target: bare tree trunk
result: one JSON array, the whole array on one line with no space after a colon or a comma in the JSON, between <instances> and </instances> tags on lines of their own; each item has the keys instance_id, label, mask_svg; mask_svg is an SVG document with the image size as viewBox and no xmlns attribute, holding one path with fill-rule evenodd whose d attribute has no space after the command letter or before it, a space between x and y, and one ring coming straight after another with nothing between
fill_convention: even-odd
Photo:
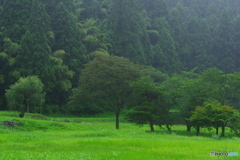
<instances>
[{"instance_id":1,"label":"bare tree trunk","mask_svg":"<svg viewBox=\"0 0 240 160\"><path fill-rule=\"evenodd\" d=\"M216 134L217 136L219 132L217 131L219 131L219 127L216 127Z\"/></svg>"},{"instance_id":2,"label":"bare tree trunk","mask_svg":"<svg viewBox=\"0 0 240 160\"><path fill-rule=\"evenodd\" d=\"M221 136L224 137L225 135L225 126L222 126L222 132Z\"/></svg>"},{"instance_id":3,"label":"bare tree trunk","mask_svg":"<svg viewBox=\"0 0 240 160\"><path fill-rule=\"evenodd\" d=\"M190 132L191 130L192 125L191 124L190 122L186 120L185 123L186 121L187 132Z\"/></svg>"},{"instance_id":4,"label":"bare tree trunk","mask_svg":"<svg viewBox=\"0 0 240 160\"><path fill-rule=\"evenodd\" d=\"M169 132L170 130L171 132L171 128L170 125L166 125L166 126Z\"/></svg>"},{"instance_id":5,"label":"bare tree trunk","mask_svg":"<svg viewBox=\"0 0 240 160\"><path fill-rule=\"evenodd\" d=\"M115 112L116 120L116 129L119 129L119 120L120 112L120 108L118 107Z\"/></svg>"},{"instance_id":6,"label":"bare tree trunk","mask_svg":"<svg viewBox=\"0 0 240 160\"><path fill-rule=\"evenodd\" d=\"M200 128L201 127L197 126L196 131L196 135L199 136L200 132Z\"/></svg>"},{"instance_id":7,"label":"bare tree trunk","mask_svg":"<svg viewBox=\"0 0 240 160\"><path fill-rule=\"evenodd\" d=\"M27 104L27 112L28 114L30 110L29 107L29 101Z\"/></svg>"},{"instance_id":8,"label":"bare tree trunk","mask_svg":"<svg viewBox=\"0 0 240 160\"><path fill-rule=\"evenodd\" d=\"M186 125L187 127L187 132L190 132L191 131L191 127L193 126L189 125Z\"/></svg>"},{"instance_id":9,"label":"bare tree trunk","mask_svg":"<svg viewBox=\"0 0 240 160\"><path fill-rule=\"evenodd\" d=\"M153 133L154 131L154 127L153 124L154 126L153 121L151 118L150 123L150 129Z\"/></svg>"}]
</instances>

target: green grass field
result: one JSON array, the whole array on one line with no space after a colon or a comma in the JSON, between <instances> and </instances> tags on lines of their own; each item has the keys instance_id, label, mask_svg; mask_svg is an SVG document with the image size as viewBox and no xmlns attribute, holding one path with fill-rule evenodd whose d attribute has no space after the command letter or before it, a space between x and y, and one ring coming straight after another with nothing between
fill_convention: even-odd
<instances>
[{"instance_id":1,"label":"green grass field","mask_svg":"<svg viewBox=\"0 0 240 160\"><path fill-rule=\"evenodd\" d=\"M210 157L210 151L221 152L238 152L240 155L240 138L235 137L228 129L225 138L220 138L213 135L214 131L209 132L207 129L202 129L201 136L195 137L195 129L190 133L185 133L185 126L178 125L172 127L171 133L164 129L156 128L156 133L149 132L148 125L141 127L125 122L120 123L120 130L114 130L115 121L113 117L89 118L50 118L31 114L22 119L15 117L17 114L13 112L0 112L0 123L7 120L18 122L18 126L8 127L0 124L0 159L3 160L210 160L223 160L240 159L240 156L220 156Z\"/></svg>"}]
</instances>

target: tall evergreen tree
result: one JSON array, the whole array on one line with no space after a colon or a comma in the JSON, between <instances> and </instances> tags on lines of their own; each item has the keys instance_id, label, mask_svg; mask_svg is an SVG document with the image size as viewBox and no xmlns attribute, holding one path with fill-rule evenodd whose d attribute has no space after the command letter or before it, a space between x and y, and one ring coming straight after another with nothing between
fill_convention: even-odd
<instances>
[{"instance_id":1,"label":"tall evergreen tree","mask_svg":"<svg viewBox=\"0 0 240 160\"><path fill-rule=\"evenodd\" d=\"M186 8L179 3L178 3L175 8L171 9L167 18L168 22L171 27L172 34L176 44L176 50L183 66L186 66L187 64L187 60L190 55L188 42L189 40L187 34L187 30L185 20L186 22Z\"/></svg>"},{"instance_id":2,"label":"tall evergreen tree","mask_svg":"<svg viewBox=\"0 0 240 160\"><path fill-rule=\"evenodd\" d=\"M0 23L4 33L6 37L10 38L13 42L20 42L21 38L26 31L27 29L27 22L29 18L31 10L31 1L27 0L5 0L1 2L2 4L2 6L0 12Z\"/></svg>"},{"instance_id":3,"label":"tall evergreen tree","mask_svg":"<svg viewBox=\"0 0 240 160\"><path fill-rule=\"evenodd\" d=\"M159 33L159 39L157 44L153 46L154 56L153 66L158 68L165 72L169 73L173 73L179 71L182 67L179 61L177 52L176 51L176 45L174 40L168 23L166 19L164 17L162 18L156 18L155 21L155 27Z\"/></svg>"},{"instance_id":4,"label":"tall evergreen tree","mask_svg":"<svg viewBox=\"0 0 240 160\"><path fill-rule=\"evenodd\" d=\"M114 0L112 6L112 12L109 19L110 23L112 43L113 48L112 53L113 54L118 56L122 56L130 59L130 60L144 64L151 64L152 59L152 55L150 45L149 38L147 34L145 25L141 13L140 6L140 2L137 0Z\"/></svg>"},{"instance_id":5,"label":"tall evergreen tree","mask_svg":"<svg viewBox=\"0 0 240 160\"><path fill-rule=\"evenodd\" d=\"M237 52L237 46L235 46L234 39L234 33L235 33L233 25L231 19L231 13L229 9L225 9L222 13L220 17L220 23L218 28L217 29L217 35L214 40L211 51L217 59L218 61L216 65L218 68L226 72L232 72L236 71L235 61L236 57L235 53Z\"/></svg>"},{"instance_id":6,"label":"tall evergreen tree","mask_svg":"<svg viewBox=\"0 0 240 160\"><path fill-rule=\"evenodd\" d=\"M63 58L63 61L65 65L66 65L77 74L74 75L73 85L76 85L78 80L80 71L83 66L84 63L87 62L86 50L84 45L82 44L81 39L81 31L79 26L78 26L75 18L72 11L62 2L60 2L56 7L51 17L52 21L51 25L54 33L55 35L55 43L53 47L53 51L60 50L64 50L66 53Z\"/></svg>"},{"instance_id":7,"label":"tall evergreen tree","mask_svg":"<svg viewBox=\"0 0 240 160\"><path fill-rule=\"evenodd\" d=\"M99 0L82 0L82 4L81 6L82 10L80 16L81 20L92 18L97 19L103 16L100 15L102 14L101 11L101 5Z\"/></svg>"},{"instance_id":8,"label":"tall evergreen tree","mask_svg":"<svg viewBox=\"0 0 240 160\"><path fill-rule=\"evenodd\" d=\"M167 6L165 0L141 0L142 6L142 8L146 10L148 12L149 18L153 19L159 17L167 16L168 12Z\"/></svg>"},{"instance_id":9,"label":"tall evergreen tree","mask_svg":"<svg viewBox=\"0 0 240 160\"><path fill-rule=\"evenodd\" d=\"M235 54L236 55L235 64L237 68L238 73L240 70L240 63L238 61L240 57L240 27L239 29L240 23L240 13L233 21L234 30L235 30L234 38L235 46L238 48L236 48L237 50Z\"/></svg>"},{"instance_id":10,"label":"tall evergreen tree","mask_svg":"<svg viewBox=\"0 0 240 160\"><path fill-rule=\"evenodd\" d=\"M32 3L31 13L28 25L28 28L26 32L23 36L21 42L21 52L18 56L18 61L19 69L21 73L22 76L34 75L38 75L40 79L41 79L45 86L45 90L48 89L48 90L52 87L51 81L53 73L49 57L51 52L51 49L48 44L47 33L49 30L50 24L49 17L46 12L42 2L41 0L33 0Z\"/></svg>"}]
</instances>

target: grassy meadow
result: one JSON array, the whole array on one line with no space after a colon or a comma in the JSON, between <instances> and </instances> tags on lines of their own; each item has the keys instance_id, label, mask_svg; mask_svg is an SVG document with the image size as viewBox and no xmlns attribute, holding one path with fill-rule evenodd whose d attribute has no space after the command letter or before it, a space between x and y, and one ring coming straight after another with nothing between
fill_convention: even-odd
<instances>
[{"instance_id":1,"label":"grassy meadow","mask_svg":"<svg viewBox=\"0 0 240 160\"><path fill-rule=\"evenodd\" d=\"M172 127L172 131L168 132L166 129L155 126L157 132L149 132L148 125L141 127L122 120L119 130L114 129L115 126L114 117L82 118L53 118L32 114L27 114L25 118L21 119L17 117L15 112L0 112L0 159L3 160L210 160L208 159L216 160L235 160L240 159L240 156L220 156L210 157L210 151L221 152L238 152L240 155L240 138L235 137L227 128L225 138L220 138L214 135L214 130L209 132L207 129L202 129L199 137L195 136L194 128L190 134L186 132L185 126L177 125ZM17 122L18 125L11 127L2 125L2 122L7 120Z\"/></svg>"}]
</instances>

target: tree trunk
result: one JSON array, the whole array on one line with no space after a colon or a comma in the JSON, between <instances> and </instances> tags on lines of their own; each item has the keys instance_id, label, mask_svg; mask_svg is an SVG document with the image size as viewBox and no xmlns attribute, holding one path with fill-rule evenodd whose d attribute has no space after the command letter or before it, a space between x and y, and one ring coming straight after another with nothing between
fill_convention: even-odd
<instances>
[{"instance_id":1,"label":"tree trunk","mask_svg":"<svg viewBox=\"0 0 240 160\"><path fill-rule=\"evenodd\" d=\"M30 113L29 105L29 101L27 104L27 113Z\"/></svg>"},{"instance_id":2,"label":"tree trunk","mask_svg":"<svg viewBox=\"0 0 240 160\"><path fill-rule=\"evenodd\" d=\"M154 126L152 125L154 125L152 120L150 120L150 129L153 133L154 131Z\"/></svg>"},{"instance_id":3,"label":"tree trunk","mask_svg":"<svg viewBox=\"0 0 240 160\"><path fill-rule=\"evenodd\" d=\"M196 135L199 136L200 132L200 128L201 127L197 126L196 131Z\"/></svg>"},{"instance_id":4,"label":"tree trunk","mask_svg":"<svg viewBox=\"0 0 240 160\"><path fill-rule=\"evenodd\" d=\"M119 119L120 111L116 111L115 113L116 117L116 129L119 129Z\"/></svg>"},{"instance_id":5,"label":"tree trunk","mask_svg":"<svg viewBox=\"0 0 240 160\"><path fill-rule=\"evenodd\" d=\"M171 132L171 128L170 125L166 125L166 126L169 132L170 130Z\"/></svg>"},{"instance_id":6,"label":"tree trunk","mask_svg":"<svg viewBox=\"0 0 240 160\"><path fill-rule=\"evenodd\" d=\"M187 127L187 132L190 132L191 131L191 127L193 126L189 125L186 125Z\"/></svg>"},{"instance_id":7,"label":"tree trunk","mask_svg":"<svg viewBox=\"0 0 240 160\"><path fill-rule=\"evenodd\" d=\"M219 132L217 131L219 131L219 127L216 127L216 134L217 136Z\"/></svg>"},{"instance_id":8,"label":"tree trunk","mask_svg":"<svg viewBox=\"0 0 240 160\"><path fill-rule=\"evenodd\" d=\"M222 132L221 136L224 137L225 135L225 126L222 126Z\"/></svg>"}]
</instances>

